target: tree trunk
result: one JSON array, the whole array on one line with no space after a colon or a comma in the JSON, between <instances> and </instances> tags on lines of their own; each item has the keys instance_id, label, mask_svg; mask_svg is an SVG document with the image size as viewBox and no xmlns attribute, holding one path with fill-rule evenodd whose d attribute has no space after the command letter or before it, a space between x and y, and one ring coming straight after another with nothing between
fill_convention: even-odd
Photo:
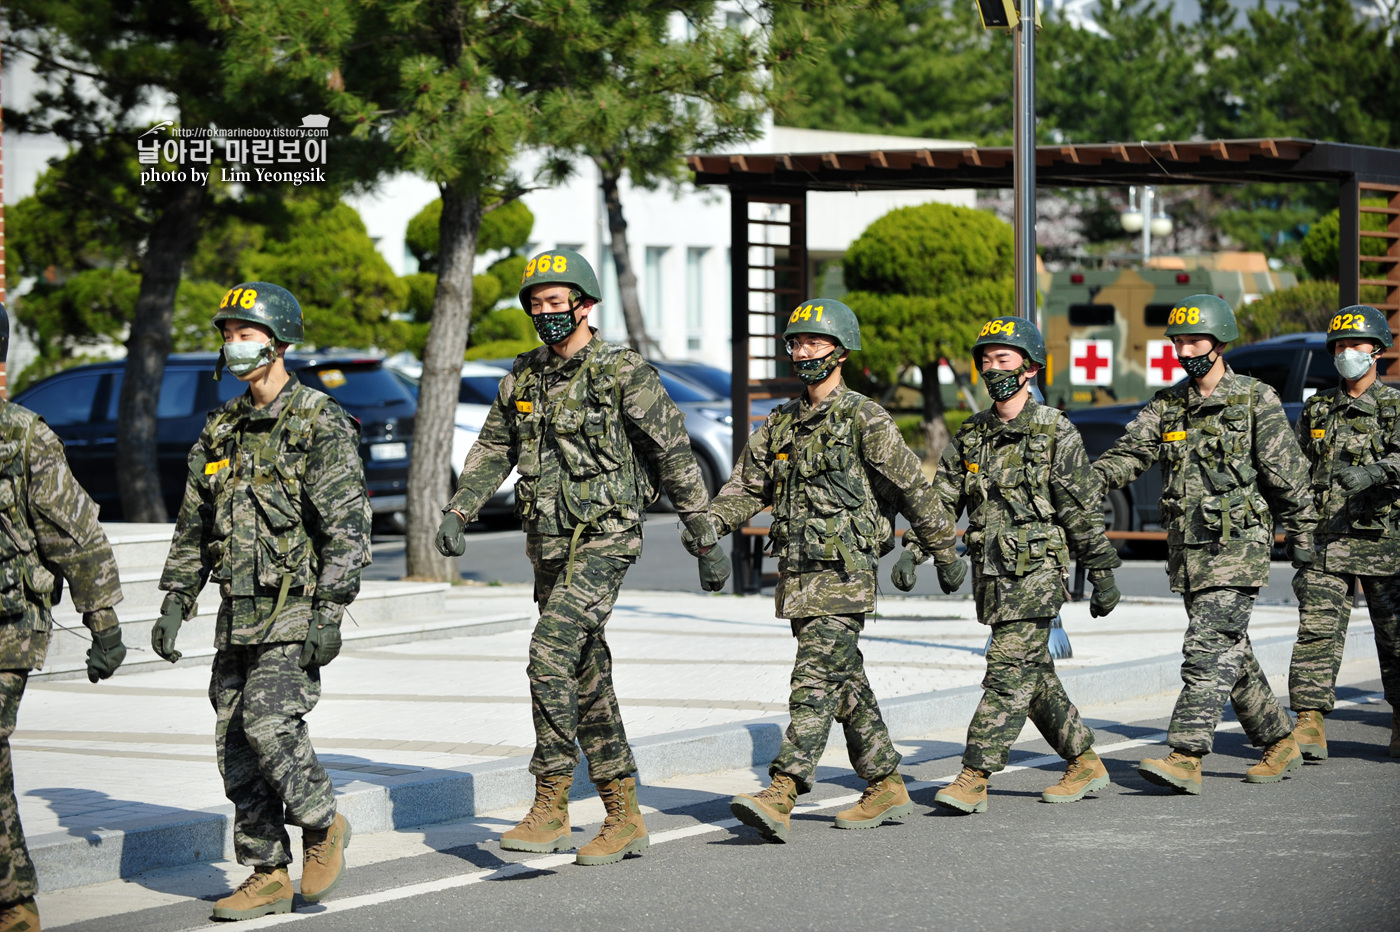
<instances>
[{"instance_id":1,"label":"tree trunk","mask_svg":"<svg viewBox=\"0 0 1400 932\"><path fill-rule=\"evenodd\" d=\"M927 462L937 463L949 441L950 437L944 417L945 408L942 397L939 379L939 361L921 365L923 409L925 444L925 458Z\"/></svg>"},{"instance_id":2,"label":"tree trunk","mask_svg":"<svg viewBox=\"0 0 1400 932\"><path fill-rule=\"evenodd\" d=\"M617 274L620 302L631 348L644 355L660 355L660 347L647 333L637 290L637 279L631 263L627 237L627 227L619 192L620 172L607 167L595 157L600 173L610 235L610 246Z\"/></svg>"},{"instance_id":3,"label":"tree trunk","mask_svg":"<svg viewBox=\"0 0 1400 932\"><path fill-rule=\"evenodd\" d=\"M174 306L183 264L196 245L206 188L203 184L185 183L177 190L151 227L143 263L140 289L127 345L128 355L119 398L115 464L118 489L126 522L163 523L170 519L163 501L157 458L157 416L159 395L167 357L171 349Z\"/></svg>"},{"instance_id":4,"label":"tree trunk","mask_svg":"<svg viewBox=\"0 0 1400 932\"><path fill-rule=\"evenodd\" d=\"M442 557L434 545L435 532L441 520L441 511L454 485L453 469L460 469L461 463L450 466L453 430L464 355L472 313L473 271L482 212L479 195L464 193L452 185L441 185L443 207L440 225L439 269L430 328L424 352L408 484L408 525L406 537L406 568L410 578L454 582L458 577L455 558Z\"/></svg>"}]
</instances>

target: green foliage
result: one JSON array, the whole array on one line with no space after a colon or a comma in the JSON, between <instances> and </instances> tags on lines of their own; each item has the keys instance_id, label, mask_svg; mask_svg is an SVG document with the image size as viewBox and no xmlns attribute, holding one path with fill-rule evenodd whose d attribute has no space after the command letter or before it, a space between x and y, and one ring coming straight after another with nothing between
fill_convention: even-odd
<instances>
[{"instance_id":1,"label":"green foliage","mask_svg":"<svg viewBox=\"0 0 1400 932\"><path fill-rule=\"evenodd\" d=\"M467 349L464 357L466 361L480 360L509 359L542 345L538 338L527 340L501 340L482 343L471 347Z\"/></svg>"},{"instance_id":2,"label":"green foliage","mask_svg":"<svg viewBox=\"0 0 1400 932\"><path fill-rule=\"evenodd\" d=\"M522 201L513 200L484 215L478 233L477 251L484 252L506 250L514 252L527 246L534 222L533 214ZM427 205L409 221L404 243L418 261L420 272L435 272L437 267L442 207L442 199L437 199Z\"/></svg>"},{"instance_id":3,"label":"green foliage","mask_svg":"<svg viewBox=\"0 0 1400 932\"><path fill-rule=\"evenodd\" d=\"M475 346L485 343L503 341L523 341L535 344L539 342L533 325L527 312L518 306L507 305L474 318L468 346Z\"/></svg>"},{"instance_id":4,"label":"green foliage","mask_svg":"<svg viewBox=\"0 0 1400 932\"><path fill-rule=\"evenodd\" d=\"M1237 316L1242 342L1251 342L1280 334L1325 330L1330 319L1336 312L1340 302L1339 287L1335 281L1315 280L1302 282L1292 288L1270 293L1240 309Z\"/></svg>"},{"instance_id":5,"label":"green foliage","mask_svg":"<svg viewBox=\"0 0 1400 932\"><path fill-rule=\"evenodd\" d=\"M524 271L528 263L528 257L521 255L511 255L497 261L489 267L488 272L500 281L503 299L508 299L515 303L524 277Z\"/></svg>"},{"instance_id":6,"label":"green foliage","mask_svg":"<svg viewBox=\"0 0 1400 932\"><path fill-rule=\"evenodd\" d=\"M1315 222L1301 242L1301 255L1304 268L1313 278L1337 281L1339 277L1340 222L1339 210L1334 209ZM1360 216L1360 230L1383 231L1387 229L1388 215L1363 212ZM1386 270L1378 263L1367 263L1361 264L1361 278L1373 278L1384 277ZM1361 203L1365 206L1387 206L1387 201L1380 198L1363 198ZM1364 253L1366 244L1380 242L1376 240L1362 240Z\"/></svg>"},{"instance_id":7,"label":"green foliage","mask_svg":"<svg viewBox=\"0 0 1400 932\"><path fill-rule=\"evenodd\" d=\"M424 323L431 320L433 304L437 281L437 275L426 272L419 272L403 276L402 280L407 288L406 309L412 313L416 322Z\"/></svg>"}]
</instances>

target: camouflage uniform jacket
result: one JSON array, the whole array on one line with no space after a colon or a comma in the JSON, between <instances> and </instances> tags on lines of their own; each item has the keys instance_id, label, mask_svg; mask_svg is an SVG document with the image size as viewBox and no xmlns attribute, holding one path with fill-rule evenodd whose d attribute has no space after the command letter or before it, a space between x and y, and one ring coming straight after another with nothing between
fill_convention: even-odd
<instances>
[{"instance_id":1,"label":"camouflage uniform jacket","mask_svg":"<svg viewBox=\"0 0 1400 932\"><path fill-rule=\"evenodd\" d=\"M1297 426L1297 437L1311 466L1312 491L1320 517L1315 536L1320 570L1382 577L1400 573L1400 391L1376 381L1355 400L1339 388L1318 392L1307 400ZM1358 465L1381 465L1385 479L1349 497L1333 484L1336 471Z\"/></svg>"},{"instance_id":2,"label":"camouflage uniform jacket","mask_svg":"<svg viewBox=\"0 0 1400 932\"><path fill-rule=\"evenodd\" d=\"M656 499L658 484L669 496L683 522L703 532L697 538L714 540L703 515L709 497L685 431L684 416L664 390L656 370L633 350L600 340L596 336L566 360L545 345L519 356L503 380L478 438L467 455L450 507L472 519L515 467L518 471L516 512L527 534L538 541L542 559L561 559L577 548L605 555L632 557L640 555L645 508Z\"/></svg>"},{"instance_id":3,"label":"camouflage uniform jacket","mask_svg":"<svg viewBox=\"0 0 1400 932\"><path fill-rule=\"evenodd\" d=\"M908 448L889 414L874 402L841 383L817 405L810 404L805 393L774 410L750 438L738 465L709 508L719 536L726 535L767 505L774 509L770 543L779 562L780 579L776 591L777 615L786 619L873 611L878 557L894 547L893 512L904 514L942 563L955 559L953 521L923 475L917 458Z\"/></svg>"},{"instance_id":4,"label":"camouflage uniform jacket","mask_svg":"<svg viewBox=\"0 0 1400 932\"><path fill-rule=\"evenodd\" d=\"M1122 563L1103 533L1103 487L1092 471L1079 432L1059 410L1029 400L1011 421L1003 421L992 407L968 418L943 452L934 484L936 493L951 507L955 520L965 509L969 520L964 542L974 574L974 589L979 601L979 620L986 624L1053 616L1065 599L1063 580L1072 552L1091 572L1111 570ZM997 590L997 598L986 597L988 586Z\"/></svg>"},{"instance_id":5,"label":"camouflage uniform jacket","mask_svg":"<svg viewBox=\"0 0 1400 932\"><path fill-rule=\"evenodd\" d=\"M205 582L212 578L225 601L216 632L216 648L304 640L313 611L322 611L337 619L359 592L361 568L369 563L370 512L358 442L358 425L332 397L304 386L293 375L274 400L259 410L248 391L210 413L204 430L189 455L187 485L160 588L181 597L188 617Z\"/></svg>"},{"instance_id":6,"label":"camouflage uniform jacket","mask_svg":"<svg viewBox=\"0 0 1400 932\"><path fill-rule=\"evenodd\" d=\"M1160 390L1127 428L1125 434L1093 466L1109 488L1122 488L1160 459L1164 484L1160 505L1169 545L1168 571L1173 591L1194 591L1217 586L1259 587L1267 584L1275 518L1281 522L1291 543L1309 550L1316 519L1305 462L1276 392L1264 382L1236 374L1226 366L1225 375L1208 397L1201 396L1193 381Z\"/></svg>"},{"instance_id":7,"label":"camouflage uniform jacket","mask_svg":"<svg viewBox=\"0 0 1400 932\"><path fill-rule=\"evenodd\" d=\"M68 581L75 609L84 614L110 608L122 600L114 554L99 522L98 507L77 482L65 460L63 443L37 414L0 399L0 670L39 669L45 659L51 627L50 607L61 598L63 578ZM117 625L110 611L91 628L102 630Z\"/></svg>"}]
</instances>

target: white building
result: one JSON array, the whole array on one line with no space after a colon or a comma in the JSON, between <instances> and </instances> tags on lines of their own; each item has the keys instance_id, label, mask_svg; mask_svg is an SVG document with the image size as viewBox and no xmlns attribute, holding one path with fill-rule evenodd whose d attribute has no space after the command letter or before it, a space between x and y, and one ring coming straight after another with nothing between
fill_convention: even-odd
<instances>
[{"instance_id":1,"label":"white building","mask_svg":"<svg viewBox=\"0 0 1400 932\"><path fill-rule=\"evenodd\" d=\"M632 189L624 178L621 195L628 227L629 246L646 326L666 357L691 359L729 368L730 357L730 223L728 190L688 188L678 195L666 189L650 191ZM625 341L626 333L617 296L617 284L598 171L590 161L580 160L577 173L565 184L525 195L524 200L536 218L529 251L560 246L578 250L595 265L605 298L595 319L606 339ZM809 255L813 262L838 258L871 222L894 208L936 201L970 207L976 202L972 190L809 194L807 219ZM404 242L408 220L439 196L436 186L416 176L401 175L388 180L373 194L352 199L382 254L399 275L417 270ZM960 147L971 143L769 126L763 137L740 150L747 153L790 153Z\"/></svg>"}]
</instances>

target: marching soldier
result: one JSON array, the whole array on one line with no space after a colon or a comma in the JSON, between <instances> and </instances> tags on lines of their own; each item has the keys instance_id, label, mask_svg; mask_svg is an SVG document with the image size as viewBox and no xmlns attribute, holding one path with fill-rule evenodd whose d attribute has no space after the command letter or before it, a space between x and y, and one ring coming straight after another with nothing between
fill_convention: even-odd
<instances>
[{"instance_id":1,"label":"marching soldier","mask_svg":"<svg viewBox=\"0 0 1400 932\"><path fill-rule=\"evenodd\" d=\"M114 555L98 519L98 506L78 484L65 459L62 442L36 413L0 399L0 556L0 932L40 929L34 897L38 889L35 868L27 849L19 817L9 743L30 671L43 666L52 626L50 608L61 593L62 581L50 570L56 570L68 582L74 605L93 637L86 657L89 682L109 678L127 654L113 606L123 599ZM0 304L0 361L7 356L10 329L8 314Z\"/></svg>"},{"instance_id":2,"label":"marching soldier","mask_svg":"<svg viewBox=\"0 0 1400 932\"><path fill-rule=\"evenodd\" d=\"M1161 390L1093 466L1109 488L1122 488L1159 460L1162 468L1161 515L1168 534L1168 569L1172 590L1183 593L1189 624L1183 644L1182 687L1168 731L1169 757L1142 760L1138 771L1150 782L1192 795L1202 792L1201 759L1212 750L1215 730L1228 696L1250 741L1265 748L1261 761L1245 773L1249 783L1276 783L1302 763L1288 714L1274 695L1251 649L1246 629L1259 588L1268 582L1275 517L1284 527L1290 559L1299 567L1312 562L1312 531L1316 521L1305 463L1276 392L1264 382L1235 374L1221 356L1223 346L1239 337L1234 315L1227 303L1213 295L1195 295L1182 300L1169 314L1167 330L1189 381Z\"/></svg>"},{"instance_id":3,"label":"marching soldier","mask_svg":"<svg viewBox=\"0 0 1400 932\"><path fill-rule=\"evenodd\" d=\"M321 690L320 668L338 656L342 615L359 591L361 568L369 562L369 512L356 423L330 396L305 386L284 366L285 350L303 339L302 309L293 294L268 282L246 282L228 291L212 319L224 342L214 378L226 367L249 389L212 412L190 455L186 490L160 586L167 593L151 641L156 653L173 663L182 655L174 648L181 623L195 612L197 595L211 577L221 593L209 696L216 713L215 747L226 794L235 806L235 850L238 861L255 869L237 891L215 903L213 918L239 920L292 910L293 890L287 868L292 858L287 822L303 828L302 898L312 903L327 898L340 878L352 829L336 808L331 780L317 759L304 718L316 706Z\"/></svg>"},{"instance_id":4,"label":"marching soldier","mask_svg":"<svg viewBox=\"0 0 1400 932\"><path fill-rule=\"evenodd\" d=\"M719 590L730 568L704 511L708 496L686 432L683 415L663 389L656 371L631 349L599 340L586 319L602 294L592 268L579 253L563 248L538 254L528 262L519 296L545 346L519 356L501 386L479 437L467 455L455 494L445 509L435 544L445 556L460 556L465 550L464 528L516 467L517 515L523 522L540 618L533 633L527 669L537 744L529 768L536 778L536 797L525 819L501 837L505 850L543 852L573 849L567 801L581 745L607 814L598 836L577 852L578 865L609 864L645 850L650 844L636 797L635 765L612 684L611 655L603 632L627 569L641 554L644 511L663 488L700 549L700 579L705 590Z\"/></svg>"},{"instance_id":5,"label":"marching soldier","mask_svg":"<svg viewBox=\"0 0 1400 932\"><path fill-rule=\"evenodd\" d=\"M769 767L771 784L759 793L737 795L730 804L734 815L771 841L786 842L797 796L811 790L833 718L843 725L852 767L869 786L855 806L836 815L837 828L865 830L908 815L913 806L897 767L902 757L891 742L865 673L858 641L867 613L874 609L878 559L894 547L894 511L902 512L927 544L927 550L905 550L893 572L895 584L906 592L914 586L915 563L934 555L942 588L949 593L961 585L966 569L955 557L953 525L890 416L878 404L844 386L841 367L850 352L861 348L859 325L851 309L839 301L814 297L793 310L784 333L795 373L807 386L803 394L774 410L751 438L730 479L711 503L710 514L723 537L766 506L772 506L771 543L778 560L777 617L788 618L798 646L789 699L790 723L778 754Z\"/></svg>"},{"instance_id":6,"label":"marching soldier","mask_svg":"<svg viewBox=\"0 0 1400 932\"><path fill-rule=\"evenodd\" d=\"M1377 308L1362 305L1343 308L1330 322L1325 341L1342 381L1338 388L1318 392L1307 400L1297 426L1298 438L1311 467L1312 491L1321 518L1316 533L1316 560L1297 571L1293 584L1300 603L1300 626L1290 668L1290 703L1298 718L1293 733L1306 760L1321 761L1328 756L1323 719L1335 706L1334 684L1342 658L1351 605L1348 587L1359 583L1365 593L1378 649L1384 694L1392 708L1391 757L1400 757L1400 648L1400 392L1377 381L1376 356L1393 345L1389 322Z\"/></svg>"},{"instance_id":7,"label":"marching soldier","mask_svg":"<svg viewBox=\"0 0 1400 932\"><path fill-rule=\"evenodd\" d=\"M1111 612L1120 599L1112 571L1122 562L1103 533L1102 486L1093 474L1079 433L1062 412L1031 399L1029 386L1046 361L1044 340L1032 321L1001 316L984 325L971 351L994 405L968 418L943 453L935 482L936 492L951 506L954 519L965 510L969 521L965 540L972 565L978 620L992 627L983 696L970 724L961 774L935 796L935 804L962 813L986 812L989 775L1003 769L1028 716L1068 766L1060 782L1041 793L1045 803L1074 802L1109 785L1108 771L1093 748L1094 735L1068 697L1055 671L1049 648L1050 625L1065 599L1065 581L1071 550L1086 568L1094 590L1089 607L1094 618Z\"/></svg>"}]
</instances>

